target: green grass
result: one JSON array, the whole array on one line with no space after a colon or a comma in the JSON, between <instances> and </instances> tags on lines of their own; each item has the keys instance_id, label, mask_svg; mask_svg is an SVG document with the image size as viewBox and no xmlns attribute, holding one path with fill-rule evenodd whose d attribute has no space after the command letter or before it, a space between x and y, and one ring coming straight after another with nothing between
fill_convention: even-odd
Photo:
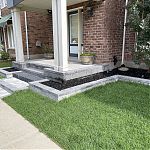
<instances>
[{"instance_id":1,"label":"green grass","mask_svg":"<svg viewBox=\"0 0 150 150\"><path fill-rule=\"evenodd\" d=\"M67 99L59 103L51 101L47 98L41 96L29 90L24 91L16 93L11 96L4 99L4 101L8 104L33 124L41 131L46 134L63 148L73 150L73 149L82 150L88 149L91 150L98 150L102 149L107 150L113 149L124 150L146 150L150 149L150 87L131 83L117 82L118 83L109 84L77 95Z\"/></svg>"},{"instance_id":2,"label":"green grass","mask_svg":"<svg viewBox=\"0 0 150 150\"><path fill-rule=\"evenodd\" d=\"M10 61L0 61L0 68L9 67L13 66L12 65L12 62Z\"/></svg>"},{"instance_id":3,"label":"green grass","mask_svg":"<svg viewBox=\"0 0 150 150\"><path fill-rule=\"evenodd\" d=\"M5 77L0 76L0 79L3 79Z\"/></svg>"}]
</instances>

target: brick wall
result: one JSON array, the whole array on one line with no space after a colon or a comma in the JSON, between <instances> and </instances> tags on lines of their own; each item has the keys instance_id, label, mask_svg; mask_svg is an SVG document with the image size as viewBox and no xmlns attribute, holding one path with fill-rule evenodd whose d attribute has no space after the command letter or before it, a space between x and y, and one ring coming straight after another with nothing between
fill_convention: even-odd
<instances>
[{"instance_id":1,"label":"brick wall","mask_svg":"<svg viewBox=\"0 0 150 150\"><path fill-rule=\"evenodd\" d=\"M42 52L42 48L36 47L36 41L41 41L43 45L44 44L47 44L51 47L49 48L53 48L53 39L52 22L52 14L48 14L48 12L38 12L28 11L27 13L28 31L29 45L29 49L30 55L40 54L44 53ZM24 12L21 12L21 26L22 30L23 46L25 56L27 52L26 43L26 36L25 23L25 19ZM2 8L2 16L9 15L7 14L11 13L9 9L6 6L3 10ZM11 55L13 52L13 50L11 50ZM7 33L7 28L6 31ZM14 52L15 54L15 51Z\"/></svg>"},{"instance_id":2,"label":"brick wall","mask_svg":"<svg viewBox=\"0 0 150 150\"><path fill-rule=\"evenodd\" d=\"M52 20L52 15L47 13L31 12L27 12L28 28L29 44L30 55L39 54L43 53L42 50L42 48L36 47L36 41L40 41L43 43L41 44L46 44L53 48L53 37ZM22 19L22 25L23 37L24 37L25 31L24 19ZM25 42L24 38L23 38L23 39Z\"/></svg>"},{"instance_id":3,"label":"brick wall","mask_svg":"<svg viewBox=\"0 0 150 150\"><path fill-rule=\"evenodd\" d=\"M121 59L122 41L123 35L123 31L124 11L124 1L122 0L106 0L98 4L94 4L94 9L93 16L89 17L86 17L86 15L84 15L84 50L87 51L96 53L96 62L99 63L108 63L113 61L113 56L117 56L120 61ZM85 14L86 12L86 8L87 9L85 5L84 10Z\"/></svg>"},{"instance_id":4,"label":"brick wall","mask_svg":"<svg viewBox=\"0 0 150 150\"><path fill-rule=\"evenodd\" d=\"M123 33L124 11L125 1L123 0L106 0L101 2L93 4L94 11L93 12L93 16L87 16L87 3L81 3L77 5L67 7L70 9L83 6L84 10L83 12L84 14L83 27L84 25L83 35L84 51L92 52L96 53L96 63L109 63L113 61L113 56L117 56L119 61L120 59L121 61L122 47ZM36 46L36 40L40 41L44 44L48 44L52 49L53 45L53 41L52 20L52 15L48 15L48 13L29 11L31 12L27 12L28 27L29 43L29 47L30 55L38 54L42 54L42 49L37 47ZM127 60L131 60L132 56L130 50L134 49L135 39L135 34L130 30L132 29L127 29L126 42L126 52L125 59ZM22 11L21 16L22 31L23 39L24 52L26 55L26 44L25 31L24 14ZM11 11L5 8L2 12L3 15L7 15Z\"/></svg>"},{"instance_id":5,"label":"brick wall","mask_svg":"<svg viewBox=\"0 0 150 150\"><path fill-rule=\"evenodd\" d=\"M6 7L4 8L3 8L1 13L3 17L4 16L10 14L12 12Z\"/></svg>"}]
</instances>

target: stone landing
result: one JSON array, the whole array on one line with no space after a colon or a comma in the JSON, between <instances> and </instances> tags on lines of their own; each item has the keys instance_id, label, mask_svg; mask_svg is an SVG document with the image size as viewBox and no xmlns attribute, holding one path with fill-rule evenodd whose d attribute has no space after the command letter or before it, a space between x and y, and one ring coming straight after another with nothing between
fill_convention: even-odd
<instances>
[{"instance_id":1,"label":"stone landing","mask_svg":"<svg viewBox=\"0 0 150 150\"><path fill-rule=\"evenodd\" d=\"M13 67L19 68L22 72L23 73L14 73L14 76L24 81L29 82L36 81L44 79L48 79L56 81L65 80L65 81L83 77L98 73L103 72L109 70L111 70L111 68L109 64L105 64L99 65L95 64L91 65L83 65L77 62L71 62L70 61L69 66L67 71L61 71L55 70L55 66L54 65L53 60L37 60L33 61L30 61L23 64L19 64L15 62L13 63Z\"/></svg>"}]
</instances>

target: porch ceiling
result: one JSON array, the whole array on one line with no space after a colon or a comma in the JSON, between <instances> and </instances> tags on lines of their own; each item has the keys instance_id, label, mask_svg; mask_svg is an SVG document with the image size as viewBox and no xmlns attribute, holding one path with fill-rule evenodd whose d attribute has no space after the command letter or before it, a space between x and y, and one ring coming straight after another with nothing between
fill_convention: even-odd
<instances>
[{"instance_id":1,"label":"porch ceiling","mask_svg":"<svg viewBox=\"0 0 150 150\"><path fill-rule=\"evenodd\" d=\"M22 9L32 8L33 9L51 9L52 5L52 0L25 0L21 2L18 6L19 7ZM72 5L86 1L88 0L67 0L67 6Z\"/></svg>"}]
</instances>

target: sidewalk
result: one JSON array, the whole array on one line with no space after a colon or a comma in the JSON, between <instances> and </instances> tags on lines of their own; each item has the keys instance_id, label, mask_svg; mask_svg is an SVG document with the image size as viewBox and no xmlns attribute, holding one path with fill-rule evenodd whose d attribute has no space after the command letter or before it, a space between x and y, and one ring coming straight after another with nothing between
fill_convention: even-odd
<instances>
[{"instance_id":1,"label":"sidewalk","mask_svg":"<svg viewBox=\"0 0 150 150\"><path fill-rule=\"evenodd\" d=\"M32 125L21 116L18 114L11 108L1 100L0 101L0 149L60 149L60 147L58 146L43 134L39 132L39 130Z\"/></svg>"}]
</instances>

